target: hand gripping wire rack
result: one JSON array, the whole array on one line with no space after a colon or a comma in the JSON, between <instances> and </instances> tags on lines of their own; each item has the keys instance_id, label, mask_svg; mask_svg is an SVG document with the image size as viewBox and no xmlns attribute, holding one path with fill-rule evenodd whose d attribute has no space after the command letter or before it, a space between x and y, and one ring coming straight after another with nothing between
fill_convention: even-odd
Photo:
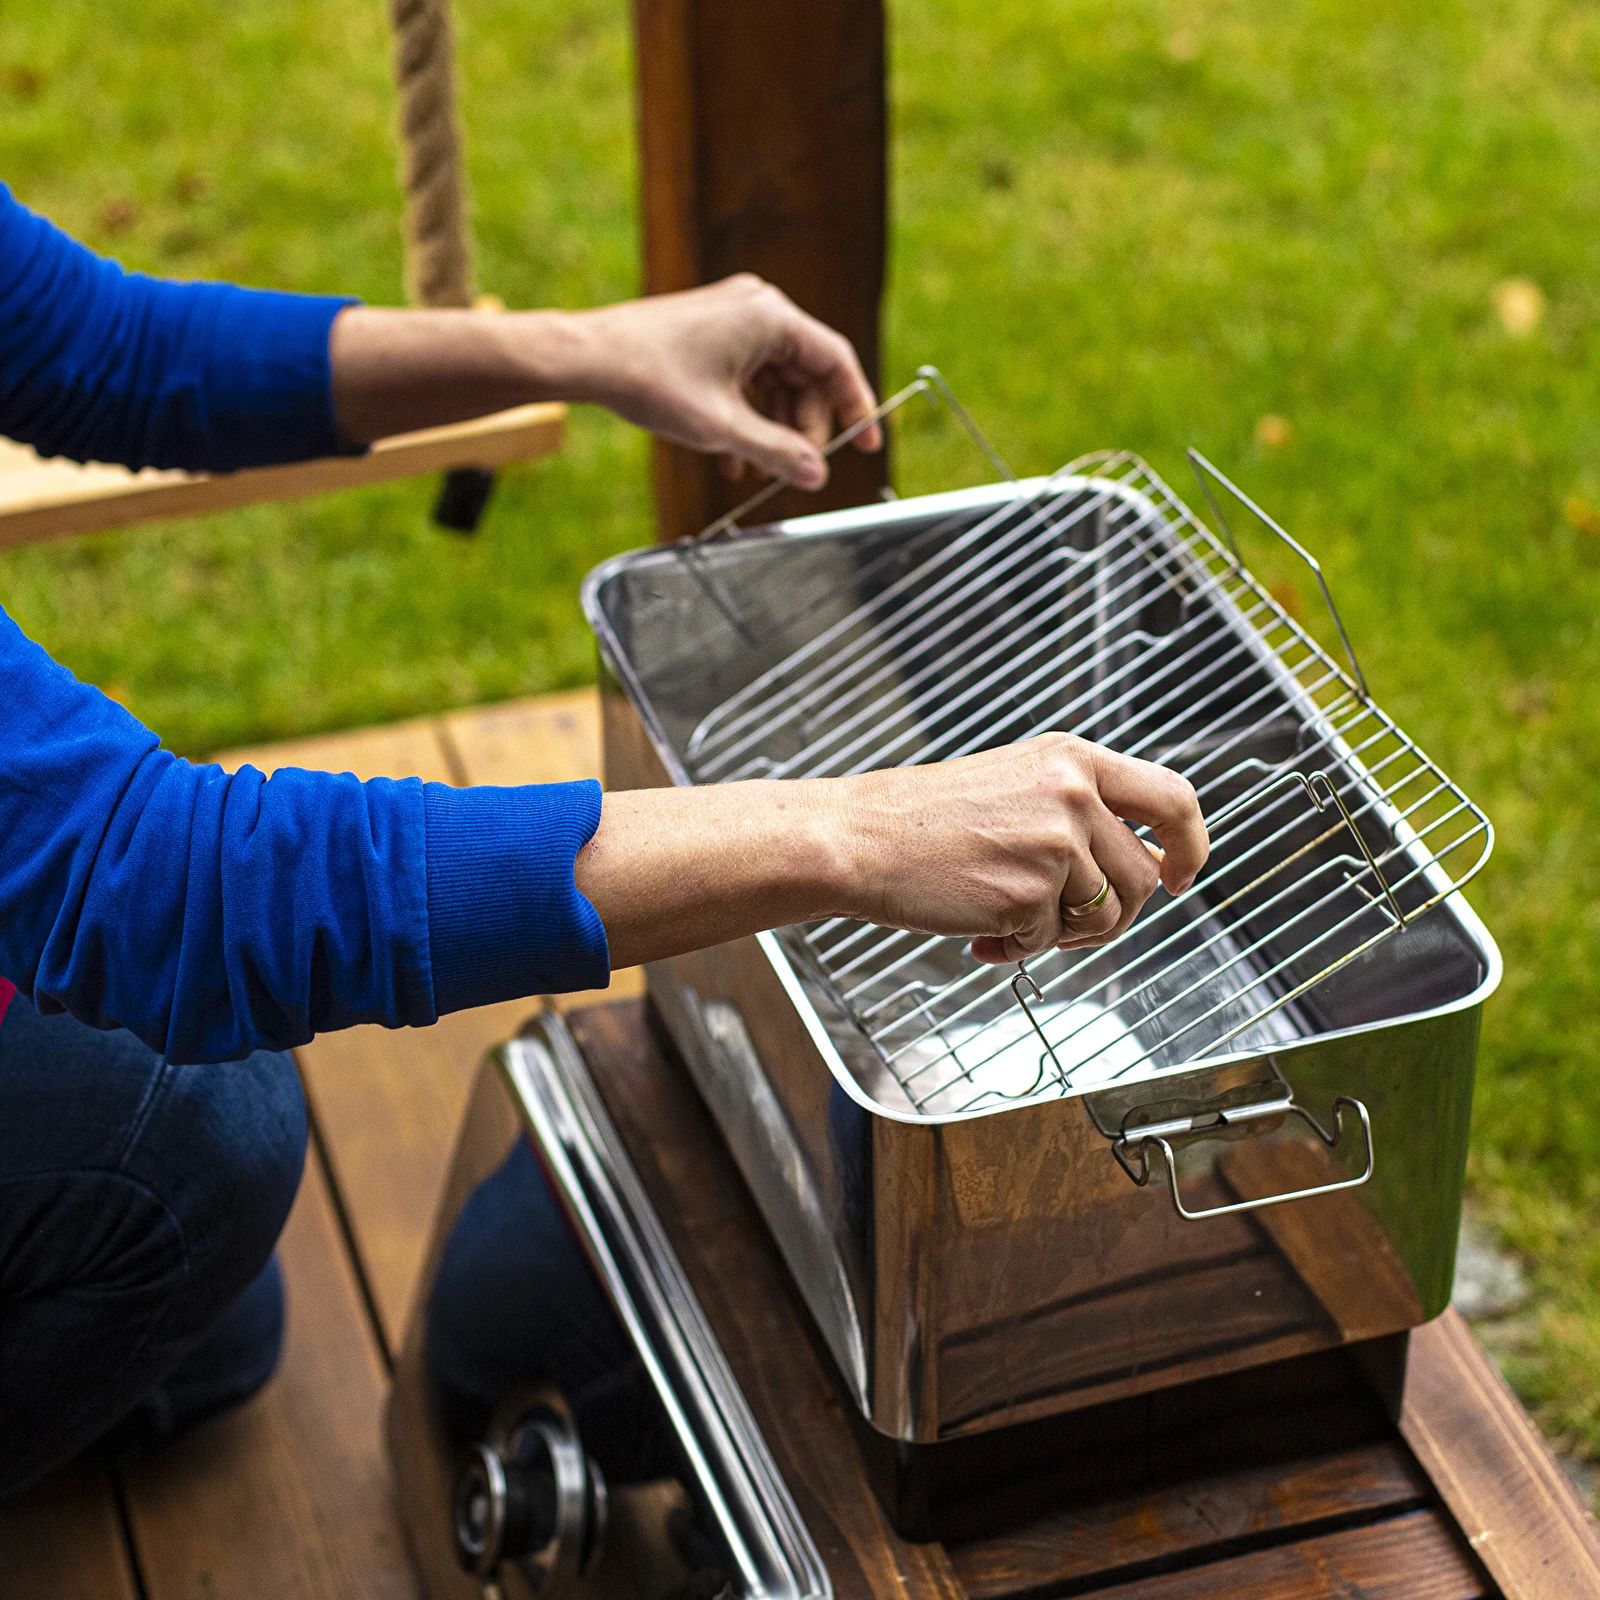
<instances>
[{"instance_id":1,"label":"hand gripping wire rack","mask_svg":"<svg viewBox=\"0 0 1600 1600\"><path fill-rule=\"evenodd\" d=\"M1211 831L1212 858L1192 888L1173 898L1160 888L1123 936L1101 949L1046 953L1009 972L975 962L961 942L837 919L786 932L785 943L869 1038L910 1111L931 1115L977 1113L1017 1101L1130 1084L1162 1072L1261 1054L1316 1033L1319 985L1383 982L1381 947L1477 874L1493 847L1490 821L1373 701L1317 562L1274 521L1195 451L1189 458L1225 538L1218 539L1137 456L1103 451L1022 485L991 509L912 534L897 577L839 595L809 638L702 718L686 749L694 781L820 777L943 760L1059 729L1179 771L1195 785ZM1305 561L1316 576L1348 665L1332 658L1244 566L1212 485L1223 488ZM930 368L876 414L918 392L945 397L1002 472L1010 474ZM704 538L727 535L759 496L681 548L691 565Z\"/></svg>"}]
</instances>

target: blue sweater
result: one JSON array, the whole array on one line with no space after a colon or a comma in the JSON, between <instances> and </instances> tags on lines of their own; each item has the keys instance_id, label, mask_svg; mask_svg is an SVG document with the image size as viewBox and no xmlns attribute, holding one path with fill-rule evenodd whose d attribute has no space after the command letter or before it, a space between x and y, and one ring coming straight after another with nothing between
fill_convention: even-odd
<instances>
[{"instance_id":1,"label":"blue sweater","mask_svg":"<svg viewBox=\"0 0 1600 1600\"><path fill-rule=\"evenodd\" d=\"M606 985L610 966L603 926L573 883L573 859L599 823L598 784L472 789L285 770L268 779L250 766L233 775L175 758L123 708L71 677L0 612L0 971L45 1011L65 1010L96 1027L125 1027L177 1062L231 1060L260 1047L284 1048L348 1024L425 1025L454 1009L544 992ZM0 184L0 431L50 456L221 471L349 451L334 423L328 353L329 326L346 300L151 280L96 256L17 203Z\"/></svg>"}]
</instances>

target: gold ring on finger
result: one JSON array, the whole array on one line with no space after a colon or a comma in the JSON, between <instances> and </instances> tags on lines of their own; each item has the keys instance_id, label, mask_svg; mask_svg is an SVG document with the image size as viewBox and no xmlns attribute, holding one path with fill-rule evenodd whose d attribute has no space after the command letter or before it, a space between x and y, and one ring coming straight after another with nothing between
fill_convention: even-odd
<instances>
[{"instance_id":1,"label":"gold ring on finger","mask_svg":"<svg viewBox=\"0 0 1600 1600\"><path fill-rule=\"evenodd\" d=\"M1063 911L1067 917L1077 919L1085 917L1100 909L1106 902L1110 893L1109 879L1103 874L1102 883L1097 893L1089 900L1077 904L1063 905Z\"/></svg>"}]
</instances>

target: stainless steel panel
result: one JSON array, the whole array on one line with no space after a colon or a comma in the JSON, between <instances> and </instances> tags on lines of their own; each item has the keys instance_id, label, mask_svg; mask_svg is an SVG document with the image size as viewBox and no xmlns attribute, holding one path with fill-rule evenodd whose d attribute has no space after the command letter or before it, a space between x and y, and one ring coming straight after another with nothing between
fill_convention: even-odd
<instances>
[{"instance_id":1,"label":"stainless steel panel","mask_svg":"<svg viewBox=\"0 0 1600 1600\"><path fill-rule=\"evenodd\" d=\"M551 1011L485 1061L464 1123L396 1376L388 1420L390 1455L412 1545L433 1600L479 1593L479 1584L458 1570L449 1535L451 1478L464 1441L451 1437L451 1407L428 1349L429 1309L462 1214L504 1170L524 1139L533 1146L542 1182L560 1204L597 1284L625 1333L629 1360L643 1368L662 1436L671 1439L672 1481L610 1490L610 1523L596 1570L570 1590L574 1596L649 1595L684 1579L661 1528L668 1507L687 1506L741 1595L779 1600L826 1600L833 1590L820 1556L779 1474L563 1021ZM547 1352L520 1344L513 1357L519 1368L508 1392L561 1379ZM512 1274L541 1271L539 1260L514 1261L502 1251L496 1268L508 1293ZM507 1595L529 1592L514 1564L500 1572ZM495 1283L485 1285L481 1310L493 1325ZM470 1322L475 1306L457 1308Z\"/></svg>"}]
</instances>

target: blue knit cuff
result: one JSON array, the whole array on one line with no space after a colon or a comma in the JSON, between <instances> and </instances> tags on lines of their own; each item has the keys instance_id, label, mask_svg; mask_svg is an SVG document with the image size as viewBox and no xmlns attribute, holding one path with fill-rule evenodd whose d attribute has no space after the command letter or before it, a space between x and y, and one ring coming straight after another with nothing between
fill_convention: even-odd
<instances>
[{"instance_id":1,"label":"blue knit cuff","mask_svg":"<svg viewBox=\"0 0 1600 1600\"><path fill-rule=\"evenodd\" d=\"M215 471L228 471L332 456L365 454L368 446L351 444L337 428L329 347L332 323L341 310L359 302L351 298L241 288L230 285L203 285L217 297L209 358L207 394Z\"/></svg>"},{"instance_id":2,"label":"blue knit cuff","mask_svg":"<svg viewBox=\"0 0 1600 1600\"><path fill-rule=\"evenodd\" d=\"M439 1014L531 995L608 987L610 971L607 937L597 912L574 884L574 858L598 828L601 810L601 785L590 781L510 788L425 785L427 895L435 1009Z\"/></svg>"}]
</instances>

